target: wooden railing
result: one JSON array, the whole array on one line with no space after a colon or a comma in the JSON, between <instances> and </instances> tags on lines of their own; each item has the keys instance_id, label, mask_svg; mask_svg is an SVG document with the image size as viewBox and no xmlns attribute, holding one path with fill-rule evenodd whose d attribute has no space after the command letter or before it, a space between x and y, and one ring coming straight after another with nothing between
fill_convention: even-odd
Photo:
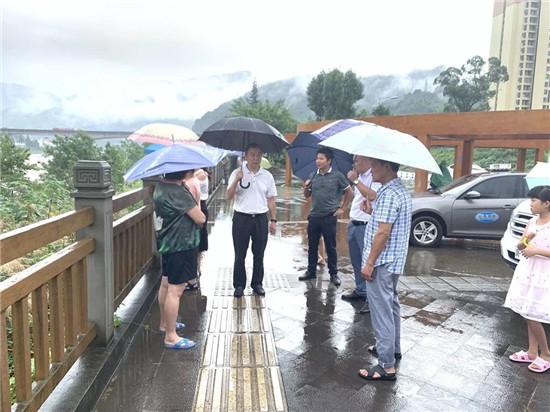
<instances>
[{"instance_id":1,"label":"wooden railing","mask_svg":"<svg viewBox=\"0 0 550 412\"><path fill-rule=\"evenodd\" d=\"M88 322L87 269L86 259L95 249L95 239L83 238L54 254L0 283L0 410L9 412L13 402L9 384L14 378L15 388L15 401L18 405L18 410L37 410L95 336L95 326ZM94 212L92 208L84 208L0 235L0 266L94 223ZM14 376L10 377L8 358L12 355ZM11 354L8 348L8 340L11 344Z\"/></svg>"},{"instance_id":2,"label":"wooden railing","mask_svg":"<svg viewBox=\"0 0 550 412\"><path fill-rule=\"evenodd\" d=\"M113 256L114 278L114 307L118 306L149 267L153 258L153 209L151 202L153 186L146 187L122 194L113 198L113 213L117 212L130 207L143 200L144 205L113 222Z\"/></svg>"}]
</instances>

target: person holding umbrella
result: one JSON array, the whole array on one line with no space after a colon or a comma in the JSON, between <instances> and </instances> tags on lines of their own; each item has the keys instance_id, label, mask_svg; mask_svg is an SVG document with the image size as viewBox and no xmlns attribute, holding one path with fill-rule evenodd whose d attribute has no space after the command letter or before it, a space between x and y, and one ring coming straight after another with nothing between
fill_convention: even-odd
<instances>
[{"instance_id":1,"label":"person holding umbrella","mask_svg":"<svg viewBox=\"0 0 550 412\"><path fill-rule=\"evenodd\" d=\"M162 226L158 233L157 241L159 253L162 257L162 278L158 296L160 312L160 331L165 332L164 346L169 349L190 349L197 344L193 341L179 336L176 331L183 328L184 324L177 322L180 299L187 284L197 277L197 259L200 234L200 226L205 223L206 219L189 190L183 182L187 178L193 176L193 170L187 170L164 174L164 179L155 187L154 196L154 206L156 215L162 219Z\"/></svg>"},{"instance_id":2,"label":"person holding umbrella","mask_svg":"<svg viewBox=\"0 0 550 412\"><path fill-rule=\"evenodd\" d=\"M229 179L227 191L227 200L235 199L232 234L235 254L233 277L234 291L234 296L238 298L243 296L246 282L245 259L250 241L252 239L253 267L251 286L255 294L263 296L265 292L262 285L264 273L263 258L268 236L268 230L274 235L276 227L276 208L275 199L277 194L274 179L271 173L261 167L262 154L278 152L289 144L283 135L271 125L259 119L240 116L221 119L210 126L202 133L200 140L210 145L228 150L244 150L244 161L240 168L233 171Z\"/></svg>"},{"instance_id":3,"label":"person holding umbrella","mask_svg":"<svg viewBox=\"0 0 550 412\"><path fill-rule=\"evenodd\" d=\"M275 234L277 220L276 215L276 205L275 201L277 193L274 179L271 173L261 167L262 151L258 144L250 143L245 150L244 161L241 167L233 171L229 179L227 191L227 200L234 200L234 211L232 229L233 242L235 254L233 276L234 296L238 298L243 296L246 283L245 259L250 241L252 241L251 249L253 254L253 272L251 282L251 286L255 294L263 296L265 292L262 285L264 274L263 258L268 238L268 229L271 234Z\"/></svg>"},{"instance_id":4,"label":"person holding umbrella","mask_svg":"<svg viewBox=\"0 0 550 412\"><path fill-rule=\"evenodd\" d=\"M368 347L368 351L378 358L378 365L358 370L359 377L371 381L379 381L396 380L396 359L401 359L400 336L400 307L397 288L399 277L404 271L410 233L412 204L410 195L397 175L400 165L404 165L441 174L439 167L424 144L411 135L371 123L347 124L343 121L338 121L320 130L325 132L334 131L320 144L370 158L373 181L382 184L378 191L371 219L365 230L365 244L362 260L362 274L367 283L367 296L371 309L371 319L376 339L376 344Z\"/></svg>"},{"instance_id":5,"label":"person holding umbrella","mask_svg":"<svg viewBox=\"0 0 550 412\"><path fill-rule=\"evenodd\" d=\"M304 196L312 199L312 206L308 221L307 233L308 237L308 265L307 272L298 279L302 281L315 279L318 256L319 241L322 235L324 241L328 259L328 267L331 281L335 286L339 286L341 282L337 274L336 229L338 217L342 216L353 195L350 185L345 176L340 172L332 168L333 151L325 147L320 147L317 151L316 159L317 171L312 177L304 182Z\"/></svg>"}]
</instances>

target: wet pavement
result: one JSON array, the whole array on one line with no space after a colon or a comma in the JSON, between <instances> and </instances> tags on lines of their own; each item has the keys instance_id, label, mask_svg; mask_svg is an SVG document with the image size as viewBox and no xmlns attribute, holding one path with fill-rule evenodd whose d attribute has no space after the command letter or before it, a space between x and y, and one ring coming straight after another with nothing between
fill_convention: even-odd
<instances>
[{"instance_id":1,"label":"wet pavement","mask_svg":"<svg viewBox=\"0 0 550 412\"><path fill-rule=\"evenodd\" d=\"M405 275L400 282L402 313L402 359L398 366L398 382L368 383L357 376L357 369L377 362L365 349L375 341L369 316L357 313L362 302L349 303L341 299L342 292L353 287L353 277L347 253L346 224L340 222L338 230L339 267L343 284L338 289L329 283L326 268L320 268L316 282L298 282L297 277L305 271L307 258L305 227L308 205L300 199L297 190L281 187L278 208L279 229L275 236L270 236L265 259L266 274L264 285L268 294L259 306L266 307L269 324L259 331L265 334L266 342L275 342L276 356L264 354L270 368L278 367L284 388L285 408L291 411L315 410L319 411L392 410L550 411L550 374L538 375L528 371L525 365L513 364L507 355L527 345L526 326L521 317L501 307L512 272L501 260L495 242L448 240L438 249L410 249ZM232 294L231 208L220 195L211 205L210 214L217 217L210 227L210 247L203 266L200 290L184 293L180 310L181 320L187 324L184 335L199 342L198 348L190 351L164 350L158 327L158 308L155 302L116 372L96 407L97 411L135 411L202 410L231 409L229 401L197 404L200 372L213 352L206 338L213 333L218 340L220 331L210 329L221 297ZM266 404L261 404L262 394L253 396L247 410L267 410L276 404L274 392L268 392ZM248 366L244 361L232 360L238 366ZM246 410L241 400L237 409ZM219 388L221 395L232 392ZM253 371L251 377L261 376Z\"/></svg>"}]
</instances>

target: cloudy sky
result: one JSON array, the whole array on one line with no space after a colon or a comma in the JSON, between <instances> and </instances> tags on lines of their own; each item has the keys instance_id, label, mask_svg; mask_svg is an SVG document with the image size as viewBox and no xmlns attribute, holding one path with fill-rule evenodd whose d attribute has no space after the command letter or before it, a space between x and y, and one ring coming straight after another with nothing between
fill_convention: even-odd
<instances>
[{"instance_id":1,"label":"cloudy sky","mask_svg":"<svg viewBox=\"0 0 550 412\"><path fill-rule=\"evenodd\" d=\"M2 82L25 85L69 99L76 96L109 96L142 86L150 94L175 81L191 88L195 80L201 84L210 76L249 70L260 84L297 75L313 75L324 69L351 69L360 75L385 74L403 74L415 69L432 68L438 65L458 65L477 53L487 58L489 48L493 0L362 0L314 1L304 0L254 1L240 0L222 1L116 0L73 1L50 0L4 0L2 14ZM197 112L213 102L203 104Z\"/></svg>"}]
</instances>

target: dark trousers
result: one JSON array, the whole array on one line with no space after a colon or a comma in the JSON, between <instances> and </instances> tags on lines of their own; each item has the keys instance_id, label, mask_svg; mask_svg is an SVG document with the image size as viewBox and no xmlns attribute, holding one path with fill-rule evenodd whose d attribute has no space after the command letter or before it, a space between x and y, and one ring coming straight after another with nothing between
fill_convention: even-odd
<instances>
[{"instance_id":1,"label":"dark trousers","mask_svg":"<svg viewBox=\"0 0 550 412\"><path fill-rule=\"evenodd\" d=\"M235 255L233 277L233 287L246 287L246 277L245 260L250 241L252 241L253 265L253 273L251 282L251 286L262 285L264 273L263 260L268 237L268 221L267 214L263 214L251 215L235 212L233 217L232 232L233 242Z\"/></svg>"},{"instance_id":2,"label":"dark trousers","mask_svg":"<svg viewBox=\"0 0 550 412\"><path fill-rule=\"evenodd\" d=\"M336 235L337 217L332 215L320 217L309 216L307 229L308 237L308 273L315 274L316 272L318 257L318 252L320 237L323 236L328 259L328 264L329 274L334 275L338 273L337 266Z\"/></svg>"}]
</instances>

